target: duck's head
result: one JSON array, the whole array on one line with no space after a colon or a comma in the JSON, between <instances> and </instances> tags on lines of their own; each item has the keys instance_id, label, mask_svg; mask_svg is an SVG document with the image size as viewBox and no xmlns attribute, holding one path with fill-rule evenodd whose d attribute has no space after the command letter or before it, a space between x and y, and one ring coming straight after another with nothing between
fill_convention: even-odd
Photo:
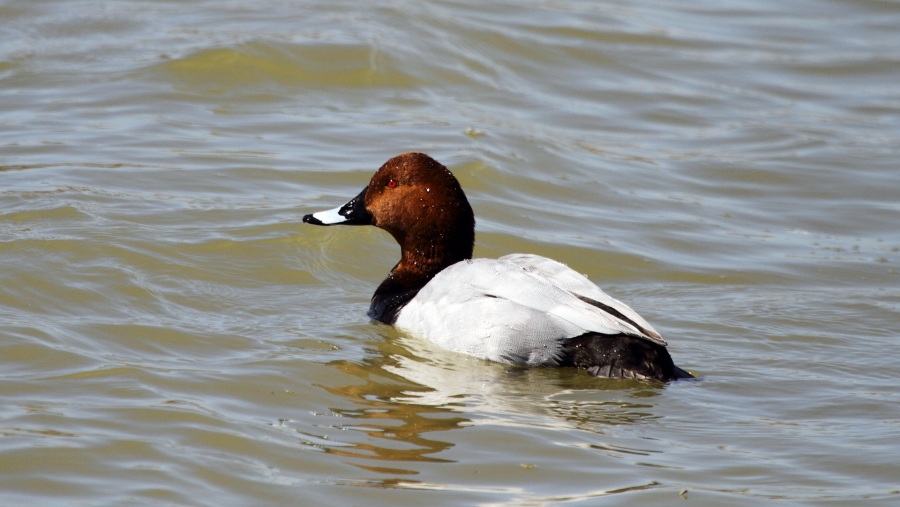
<instances>
[{"instance_id":1,"label":"duck's head","mask_svg":"<svg viewBox=\"0 0 900 507\"><path fill-rule=\"evenodd\" d=\"M389 232L401 246L403 254L398 268L412 269L417 266L431 276L441 269L460 260L471 258L474 242L474 213L455 176L444 166L426 154L410 152L392 158L379 168L365 188L355 197L342 206L303 216L303 222L315 225L373 225Z\"/></svg>"}]
</instances>

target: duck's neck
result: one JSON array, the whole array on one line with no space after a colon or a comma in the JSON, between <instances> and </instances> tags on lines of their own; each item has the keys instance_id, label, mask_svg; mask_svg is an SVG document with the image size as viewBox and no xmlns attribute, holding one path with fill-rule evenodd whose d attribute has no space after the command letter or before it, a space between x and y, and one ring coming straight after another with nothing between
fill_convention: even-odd
<instances>
[{"instance_id":1,"label":"duck's neck","mask_svg":"<svg viewBox=\"0 0 900 507\"><path fill-rule=\"evenodd\" d=\"M466 259L471 259L473 251L474 233L469 237L463 238L442 233L438 230L426 230L418 234L413 232L408 235L401 244L401 259L391 272L394 277L409 281L413 285L419 283L423 285L441 271L449 266Z\"/></svg>"},{"instance_id":2,"label":"duck's neck","mask_svg":"<svg viewBox=\"0 0 900 507\"><path fill-rule=\"evenodd\" d=\"M412 231L402 238L396 238L401 245L401 259L378 288L373 296L369 311L369 317L392 325L400 309L412 298L438 273L449 266L472 257L474 242L474 228L472 233L463 237L442 233L438 228L420 232Z\"/></svg>"}]
</instances>

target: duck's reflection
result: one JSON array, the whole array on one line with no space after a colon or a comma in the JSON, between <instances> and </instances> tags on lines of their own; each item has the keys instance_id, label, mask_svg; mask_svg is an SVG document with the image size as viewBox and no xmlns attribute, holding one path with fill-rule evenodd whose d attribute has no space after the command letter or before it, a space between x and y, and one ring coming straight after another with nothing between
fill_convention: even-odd
<instances>
[{"instance_id":1,"label":"duck's reflection","mask_svg":"<svg viewBox=\"0 0 900 507\"><path fill-rule=\"evenodd\" d=\"M350 375L362 379L365 383L323 388L331 393L354 401L358 408L350 409L334 408L332 414L349 421L339 426L343 429L360 431L372 438L345 447L337 446L328 448L327 452L341 456L396 462L411 461L423 461L442 462L447 461L433 456L453 445L449 443L424 437L425 434L457 428L468 421L448 408L406 403L396 401L416 386L371 364L359 364L341 361L331 365ZM416 473L409 471L356 464L364 468L395 473Z\"/></svg>"},{"instance_id":2,"label":"duck's reflection","mask_svg":"<svg viewBox=\"0 0 900 507\"><path fill-rule=\"evenodd\" d=\"M383 327L384 340L377 343L380 354L362 364L348 361L333 362L332 366L361 381L343 386L322 387L331 393L353 402L354 409L336 408L331 412L338 422L329 426L363 435L362 439L346 438L318 445L324 452L351 458L355 465L368 470L394 474L417 474L415 470L379 465L375 463L447 462L451 460L437 456L454 444L437 438L440 432L477 425L488 425L580 429L602 434L609 425L629 424L660 417L654 413L653 398L661 393L664 385L637 381L600 379L573 369L520 368L491 363L444 351L421 340L406 337Z\"/></svg>"}]
</instances>

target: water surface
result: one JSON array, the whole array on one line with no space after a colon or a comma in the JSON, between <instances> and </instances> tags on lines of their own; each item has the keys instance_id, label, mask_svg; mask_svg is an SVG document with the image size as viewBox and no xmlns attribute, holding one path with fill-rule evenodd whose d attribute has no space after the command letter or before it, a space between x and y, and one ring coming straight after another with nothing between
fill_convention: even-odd
<instances>
[{"instance_id":1,"label":"water surface","mask_svg":"<svg viewBox=\"0 0 900 507\"><path fill-rule=\"evenodd\" d=\"M900 123L900 4L884 1L587 2L332 2L263 0L255 2L17 1L0 4L0 397L0 505L634 505L758 505L771 499L787 505L894 505L900 494L900 399L895 388L900 301L900 173L897 169ZM571 370L522 370L456 356L366 319L367 299L399 255L389 235L372 228L318 228L301 225L302 214L335 206L356 195L385 159L407 150L426 151L455 171L476 210L478 257L530 251L564 261L636 309L667 337L675 361L703 379L666 385L595 379Z\"/></svg>"}]
</instances>

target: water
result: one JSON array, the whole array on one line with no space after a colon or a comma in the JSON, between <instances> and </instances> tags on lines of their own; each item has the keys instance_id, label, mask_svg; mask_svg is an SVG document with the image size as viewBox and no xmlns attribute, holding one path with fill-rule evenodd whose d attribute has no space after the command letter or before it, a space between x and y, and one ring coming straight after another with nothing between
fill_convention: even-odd
<instances>
[{"instance_id":1,"label":"water","mask_svg":"<svg viewBox=\"0 0 900 507\"><path fill-rule=\"evenodd\" d=\"M783 505L892 505L900 501L900 400L895 385L900 302L900 171L900 3L885 1L403 2L126 2L21 0L0 3L0 422L0 505L670 505L756 505L772 499ZM638 310L667 338L677 363L704 378L665 386L595 379L568 370L519 370L455 356L366 320L367 299L399 255L389 235L371 228L314 228L299 223L302 214L332 207L355 195L384 160L407 149L426 151L454 170L478 216L476 256L497 256L523 250L566 262Z\"/></svg>"}]
</instances>

